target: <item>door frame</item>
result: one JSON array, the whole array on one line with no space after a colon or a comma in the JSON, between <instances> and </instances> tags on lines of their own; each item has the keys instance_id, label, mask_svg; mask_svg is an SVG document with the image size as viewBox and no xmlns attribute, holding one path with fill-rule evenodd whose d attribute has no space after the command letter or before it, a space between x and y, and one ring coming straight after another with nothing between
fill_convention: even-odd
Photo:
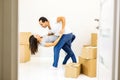
<instances>
[{"instance_id":1,"label":"door frame","mask_svg":"<svg viewBox=\"0 0 120 80\"><path fill-rule=\"evenodd\" d=\"M120 67L119 69L120 65L120 1L119 0L115 0L115 9L114 7L115 11L114 14L115 12L114 17L115 15L114 22L116 30L115 28L116 31L115 36L115 52L114 50L115 53L114 58L114 62L115 66L114 64L115 67L113 68L114 72L114 80L120 80Z\"/></svg>"},{"instance_id":2,"label":"door frame","mask_svg":"<svg viewBox=\"0 0 120 80\"><path fill-rule=\"evenodd\" d=\"M18 0L0 0L1 4L0 2L1 5L0 6L1 7L0 10L0 19L1 17L0 22L1 20L0 29L1 33L0 40L1 41L0 48L0 80L18 80L18 57L17 59L18 55Z\"/></svg>"}]
</instances>

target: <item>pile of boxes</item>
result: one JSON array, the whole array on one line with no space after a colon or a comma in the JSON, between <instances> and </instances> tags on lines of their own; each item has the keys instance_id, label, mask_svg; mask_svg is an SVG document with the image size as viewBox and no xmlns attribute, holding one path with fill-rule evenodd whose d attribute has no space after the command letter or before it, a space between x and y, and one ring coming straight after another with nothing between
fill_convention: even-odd
<instances>
[{"instance_id":1,"label":"pile of boxes","mask_svg":"<svg viewBox=\"0 0 120 80\"><path fill-rule=\"evenodd\" d=\"M79 62L81 65L81 73L82 73L90 77L95 77L96 75L96 52L97 48L95 47L90 46L88 47L83 47L82 52L82 53L79 57Z\"/></svg>"},{"instance_id":2,"label":"pile of boxes","mask_svg":"<svg viewBox=\"0 0 120 80\"><path fill-rule=\"evenodd\" d=\"M87 76L92 77L96 77L96 66L97 52L97 34L95 33L91 33L91 44L87 45L84 45L82 49L82 53L81 54L78 58L79 62L78 60L79 63L70 63L66 65L65 70L65 77L77 78L80 74L85 74Z\"/></svg>"},{"instance_id":3,"label":"pile of boxes","mask_svg":"<svg viewBox=\"0 0 120 80\"><path fill-rule=\"evenodd\" d=\"M29 47L29 38L31 34L31 32L20 32L19 37L19 57L18 55L19 61L20 63L24 63L25 62L30 61L30 55L31 53Z\"/></svg>"}]
</instances>

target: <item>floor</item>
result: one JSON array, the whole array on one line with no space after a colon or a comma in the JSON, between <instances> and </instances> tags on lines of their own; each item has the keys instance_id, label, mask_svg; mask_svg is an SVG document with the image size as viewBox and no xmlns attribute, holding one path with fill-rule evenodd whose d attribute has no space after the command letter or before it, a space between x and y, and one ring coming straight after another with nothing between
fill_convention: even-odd
<instances>
[{"instance_id":1,"label":"floor","mask_svg":"<svg viewBox=\"0 0 120 80\"><path fill-rule=\"evenodd\" d=\"M29 62L23 63L19 63L18 70L19 68L18 73L18 80L98 80L95 78L91 78L86 76L82 74L80 74L78 78L65 78L64 75L64 67L65 66L61 65L61 61L63 60L59 60L59 66L57 70L52 69L51 67L52 63L52 59L50 58L45 58L35 57L31 57L31 60Z\"/></svg>"}]
</instances>

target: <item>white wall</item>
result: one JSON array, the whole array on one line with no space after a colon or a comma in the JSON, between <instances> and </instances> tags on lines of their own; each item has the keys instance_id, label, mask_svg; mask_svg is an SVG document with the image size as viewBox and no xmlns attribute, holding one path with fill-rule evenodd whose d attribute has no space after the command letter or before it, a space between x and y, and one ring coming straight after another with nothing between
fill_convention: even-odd
<instances>
[{"instance_id":1,"label":"white wall","mask_svg":"<svg viewBox=\"0 0 120 80\"><path fill-rule=\"evenodd\" d=\"M69 24L72 29L74 34L76 35L76 39L73 43L73 49L75 53L77 56L80 55L81 51L81 46L82 48L83 44L89 44L90 42L90 33L95 32L96 32L96 28L95 27L97 26L97 22L94 21L95 18L99 18L99 0L19 0L19 31L21 32L25 31L26 32L31 31L29 32L42 34L47 31L41 28L38 22L39 17L44 16L51 18L57 16L65 16L67 21L69 21L65 24ZM44 54L39 54L42 56L50 56L47 51L53 53L51 48L49 49L48 47L47 49L42 47L39 51L42 52L44 52Z\"/></svg>"}]
</instances>

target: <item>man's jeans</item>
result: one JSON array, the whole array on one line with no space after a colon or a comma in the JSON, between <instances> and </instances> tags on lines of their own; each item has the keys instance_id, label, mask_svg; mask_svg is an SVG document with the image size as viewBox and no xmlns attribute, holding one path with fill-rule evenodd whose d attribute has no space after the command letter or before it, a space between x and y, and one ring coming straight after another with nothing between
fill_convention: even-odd
<instances>
[{"instance_id":1,"label":"man's jeans","mask_svg":"<svg viewBox=\"0 0 120 80\"><path fill-rule=\"evenodd\" d=\"M63 64L66 64L69 58L71 57L72 61L72 62L76 63L77 62L76 59L75 55L71 48L71 44L75 38L75 34L74 36L71 32L70 34L63 34L63 35L58 43L54 48L54 59L53 66L56 67L58 66L59 54L61 49L63 49L67 54L64 59Z\"/></svg>"}]
</instances>

